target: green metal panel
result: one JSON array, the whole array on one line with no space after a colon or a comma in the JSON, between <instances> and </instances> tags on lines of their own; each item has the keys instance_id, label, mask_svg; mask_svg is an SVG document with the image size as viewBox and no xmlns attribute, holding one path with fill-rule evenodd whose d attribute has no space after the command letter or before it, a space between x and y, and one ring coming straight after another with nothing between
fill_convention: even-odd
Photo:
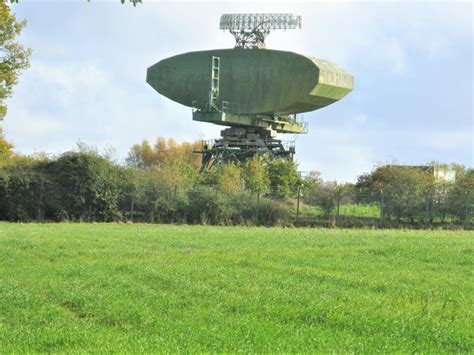
<instances>
[{"instance_id":1,"label":"green metal panel","mask_svg":"<svg viewBox=\"0 0 474 355\"><path fill-rule=\"evenodd\" d=\"M204 109L209 102L209 90L212 78L209 72L209 64L213 57L220 57L219 80L219 88L217 102L220 107L223 101L231 102L236 107L234 111L239 114L285 115L316 110L339 100L353 89L353 78L348 72L329 62L291 52L265 49L235 49L220 49L187 53L164 59L148 69L147 82L161 94L184 105Z\"/></svg>"},{"instance_id":2,"label":"green metal panel","mask_svg":"<svg viewBox=\"0 0 474 355\"><path fill-rule=\"evenodd\" d=\"M279 133L291 133L298 134L307 132L307 126L300 122L296 122L292 120L276 120L269 117L255 114L248 114L244 115L215 111L203 111L197 110L193 112L193 120L227 126L246 127L256 127L270 130L273 129Z\"/></svg>"}]
</instances>

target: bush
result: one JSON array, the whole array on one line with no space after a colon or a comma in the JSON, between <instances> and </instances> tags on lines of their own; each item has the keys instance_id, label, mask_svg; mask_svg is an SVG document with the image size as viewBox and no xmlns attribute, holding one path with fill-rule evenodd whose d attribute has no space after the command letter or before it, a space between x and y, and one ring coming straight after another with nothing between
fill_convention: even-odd
<instances>
[{"instance_id":1,"label":"bush","mask_svg":"<svg viewBox=\"0 0 474 355\"><path fill-rule=\"evenodd\" d=\"M290 214L288 208L280 202L265 198L260 200L258 219L258 225L277 226L288 225L290 222Z\"/></svg>"},{"instance_id":2,"label":"bush","mask_svg":"<svg viewBox=\"0 0 474 355\"><path fill-rule=\"evenodd\" d=\"M390 165L377 167L372 173L359 177L356 187L367 192L364 197L357 202L371 202L377 199L380 204L383 198L382 213L385 219L389 220L393 219L400 223L403 219L408 219L412 224L416 220L420 221L430 219L427 213L431 196L429 192L434 190L435 183L434 178L431 172L417 167Z\"/></svg>"},{"instance_id":3,"label":"bush","mask_svg":"<svg viewBox=\"0 0 474 355\"><path fill-rule=\"evenodd\" d=\"M12 221L29 221L43 219L43 197L45 194L45 182L47 179L38 167L30 164L21 162L20 164L12 165L4 169L0 173L0 219Z\"/></svg>"},{"instance_id":4,"label":"bush","mask_svg":"<svg viewBox=\"0 0 474 355\"><path fill-rule=\"evenodd\" d=\"M121 192L121 183L120 169L109 161L93 153L70 152L62 154L59 158L48 163L44 168L53 185L49 205L57 219L66 218L70 220L89 221L112 221L121 219L121 212L119 208L119 203Z\"/></svg>"},{"instance_id":5,"label":"bush","mask_svg":"<svg viewBox=\"0 0 474 355\"><path fill-rule=\"evenodd\" d=\"M320 174L317 172L311 172L308 177L304 180L303 187L303 201L310 205L319 207L326 218L332 215L337 205L338 196L341 196L343 186L339 186L336 182L325 182L320 178Z\"/></svg>"},{"instance_id":6,"label":"bush","mask_svg":"<svg viewBox=\"0 0 474 355\"><path fill-rule=\"evenodd\" d=\"M274 195L282 199L285 199L296 196L298 189L302 182L297 170L297 166L295 162L287 159L278 158L270 161L267 164L267 173L270 183L270 188Z\"/></svg>"},{"instance_id":7,"label":"bush","mask_svg":"<svg viewBox=\"0 0 474 355\"><path fill-rule=\"evenodd\" d=\"M223 225L230 224L232 219L231 196L223 193L218 193L216 188L214 189L203 187L193 189L189 193L189 204L187 210L187 221L191 224L200 224Z\"/></svg>"}]
</instances>

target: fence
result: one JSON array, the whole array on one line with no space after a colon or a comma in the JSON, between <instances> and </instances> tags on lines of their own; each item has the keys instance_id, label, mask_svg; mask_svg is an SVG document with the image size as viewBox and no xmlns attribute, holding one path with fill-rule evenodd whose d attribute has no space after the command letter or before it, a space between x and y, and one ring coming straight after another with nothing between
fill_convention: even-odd
<instances>
[{"instance_id":1,"label":"fence","mask_svg":"<svg viewBox=\"0 0 474 355\"><path fill-rule=\"evenodd\" d=\"M174 185L155 185L121 188L113 186L103 191L70 191L64 186L57 186L49 180L26 173L24 179L17 177L14 184L7 189L0 179L0 220L19 221L60 221L64 220L88 222L101 221L111 221L161 223L277 225L340 227L413 228L455 228L474 229L474 192L456 189L434 189L418 191L412 189L382 190L333 189L322 194L313 195L301 188L293 192L290 198L285 197L281 189L273 189L264 193L243 191L228 192L219 190L216 186L199 186L185 189Z\"/></svg>"},{"instance_id":2,"label":"fence","mask_svg":"<svg viewBox=\"0 0 474 355\"><path fill-rule=\"evenodd\" d=\"M295 225L316 225L350 227L364 227L397 228L403 227L416 228L434 228L438 227L474 229L474 194L469 191L450 190L444 191L433 189L422 191L415 191L411 189L392 191L376 190L358 190L352 189L348 191L336 189L331 196L324 196L326 201L311 200L312 203L301 203L301 201L307 202L301 192L298 193L295 215Z\"/></svg>"}]
</instances>

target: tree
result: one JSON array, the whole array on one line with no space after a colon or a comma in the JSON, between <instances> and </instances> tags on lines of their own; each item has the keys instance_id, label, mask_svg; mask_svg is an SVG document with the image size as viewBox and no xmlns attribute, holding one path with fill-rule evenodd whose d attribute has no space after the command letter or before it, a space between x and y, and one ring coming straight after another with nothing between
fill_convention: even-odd
<instances>
[{"instance_id":1,"label":"tree","mask_svg":"<svg viewBox=\"0 0 474 355\"><path fill-rule=\"evenodd\" d=\"M3 135L1 128L0 129L0 168L1 168L9 161L13 154L12 150L13 146L6 141Z\"/></svg>"},{"instance_id":2,"label":"tree","mask_svg":"<svg viewBox=\"0 0 474 355\"><path fill-rule=\"evenodd\" d=\"M463 167L458 166L456 169L456 180L452 189L447 193L447 205L449 214L455 217L459 222L464 223L468 222L473 212L472 208L474 205L474 169L466 169Z\"/></svg>"},{"instance_id":3,"label":"tree","mask_svg":"<svg viewBox=\"0 0 474 355\"><path fill-rule=\"evenodd\" d=\"M303 199L307 204L320 207L324 217L330 217L337 205L337 197L340 192L342 187L337 184L337 182L324 182L320 176L320 173L316 171L311 171L309 176L305 178L303 186Z\"/></svg>"},{"instance_id":4,"label":"tree","mask_svg":"<svg viewBox=\"0 0 474 355\"><path fill-rule=\"evenodd\" d=\"M129 0L129 2L133 3L133 6L136 6L138 2L139 3L142 3L142 0ZM124 4L125 2L125 0L121 0L121 3ZM88 0L89 2L91 1L89 0Z\"/></svg>"},{"instance_id":5,"label":"tree","mask_svg":"<svg viewBox=\"0 0 474 355\"><path fill-rule=\"evenodd\" d=\"M153 149L147 140L143 140L142 144L136 144L132 146L130 150L126 159L127 165L131 167L143 170L148 170L152 169L156 167Z\"/></svg>"},{"instance_id":6,"label":"tree","mask_svg":"<svg viewBox=\"0 0 474 355\"><path fill-rule=\"evenodd\" d=\"M57 159L48 163L44 170L51 179L52 192L46 195L56 197L50 199L50 205L58 219L65 218L72 220L86 220L113 221L121 218L121 212L119 206L123 178L120 173L120 169L111 162L95 153L89 152L66 152Z\"/></svg>"},{"instance_id":7,"label":"tree","mask_svg":"<svg viewBox=\"0 0 474 355\"><path fill-rule=\"evenodd\" d=\"M129 2L133 3L134 7L135 6L139 3L142 3L142 0L129 0ZM10 0L11 3L18 3L18 0ZM124 4L126 0L120 0L122 4ZM90 0L86 0L89 2L90 2Z\"/></svg>"},{"instance_id":8,"label":"tree","mask_svg":"<svg viewBox=\"0 0 474 355\"><path fill-rule=\"evenodd\" d=\"M222 164L215 167L212 173L214 176L215 184L219 191L231 194L237 194L241 192L242 182L241 176L241 172L240 167L233 163L229 163L227 164Z\"/></svg>"},{"instance_id":9,"label":"tree","mask_svg":"<svg viewBox=\"0 0 474 355\"><path fill-rule=\"evenodd\" d=\"M246 161L243 167L243 172L245 184L245 188L250 191L255 193L258 192L263 195L269 191L269 187L270 181L266 167L267 158L258 155L254 155L254 156Z\"/></svg>"},{"instance_id":10,"label":"tree","mask_svg":"<svg viewBox=\"0 0 474 355\"><path fill-rule=\"evenodd\" d=\"M372 173L359 176L356 188L364 192L359 202L370 202L381 201L381 196L383 193L383 214L389 220L394 218L400 223L404 217L408 219L413 223L416 220L420 221L424 220L427 221L431 219L430 207L433 202L433 196L435 189L435 180L432 172L429 167L424 167L395 165L377 166Z\"/></svg>"},{"instance_id":11,"label":"tree","mask_svg":"<svg viewBox=\"0 0 474 355\"><path fill-rule=\"evenodd\" d=\"M5 117L7 108L5 100L12 95L13 88L17 83L21 71L29 67L29 58L31 54L31 50L25 48L15 40L22 30L26 25L26 21L17 21L16 17L12 14L10 9L5 0L0 0L0 121Z\"/></svg>"},{"instance_id":12,"label":"tree","mask_svg":"<svg viewBox=\"0 0 474 355\"><path fill-rule=\"evenodd\" d=\"M301 179L297 171L297 167L296 163L290 160L286 159L277 158L269 161L267 166L268 176L270 180L270 187L273 193L274 192L280 197L284 199L296 195L298 188L301 184Z\"/></svg>"},{"instance_id":13,"label":"tree","mask_svg":"<svg viewBox=\"0 0 474 355\"><path fill-rule=\"evenodd\" d=\"M166 139L159 136L153 148L147 140L145 140L140 144L133 145L126 160L128 166L145 170L150 170L161 169L163 166L180 162L187 164L198 169L200 165L200 156L193 152L199 148L200 142L189 143L191 142L178 143L172 138Z\"/></svg>"}]
</instances>

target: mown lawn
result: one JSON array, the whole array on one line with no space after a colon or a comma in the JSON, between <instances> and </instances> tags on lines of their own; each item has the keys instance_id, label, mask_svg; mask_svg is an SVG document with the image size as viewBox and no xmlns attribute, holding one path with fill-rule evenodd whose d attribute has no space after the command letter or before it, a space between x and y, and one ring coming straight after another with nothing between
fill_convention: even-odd
<instances>
[{"instance_id":1,"label":"mown lawn","mask_svg":"<svg viewBox=\"0 0 474 355\"><path fill-rule=\"evenodd\" d=\"M474 352L474 232L349 230L253 228L98 224L94 225L80 224L0 224L0 348L1 352L74 351L207 351L280 352L284 351L355 352L399 351L404 352Z\"/></svg>"}]
</instances>

